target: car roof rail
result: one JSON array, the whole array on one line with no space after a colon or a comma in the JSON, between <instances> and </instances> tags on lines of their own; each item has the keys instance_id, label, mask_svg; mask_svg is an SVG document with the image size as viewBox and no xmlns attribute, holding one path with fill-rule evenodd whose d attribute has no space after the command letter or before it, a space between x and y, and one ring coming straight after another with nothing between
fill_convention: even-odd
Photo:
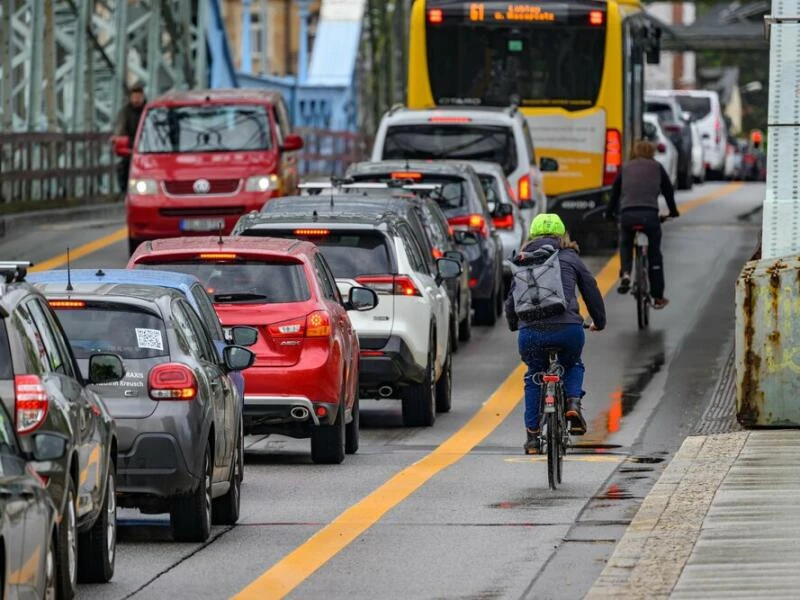
<instances>
[{"instance_id":1,"label":"car roof rail","mask_svg":"<svg viewBox=\"0 0 800 600\"><path fill-rule=\"evenodd\" d=\"M390 116L394 114L394 113L398 111L406 108L404 103L400 102L401 103L396 103L388 110L387 114Z\"/></svg>"},{"instance_id":2,"label":"car roof rail","mask_svg":"<svg viewBox=\"0 0 800 600\"><path fill-rule=\"evenodd\" d=\"M13 283L25 281L28 269L34 264L29 261L0 261L0 276L4 279L5 283Z\"/></svg>"}]
</instances>

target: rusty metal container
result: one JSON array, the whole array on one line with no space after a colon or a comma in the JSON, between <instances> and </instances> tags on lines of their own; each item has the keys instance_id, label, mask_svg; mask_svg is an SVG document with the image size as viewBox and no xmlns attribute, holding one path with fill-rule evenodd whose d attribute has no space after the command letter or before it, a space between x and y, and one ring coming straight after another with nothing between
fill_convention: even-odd
<instances>
[{"instance_id":1,"label":"rusty metal container","mask_svg":"<svg viewBox=\"0 0 800 600\"><path fill-rule=\"evenodd\" d=\"M785 427L800 426L800 256L749 261L745 266L736 282L736 322L735 335L736 403L737 419L744 427Z\"/></svg>"}]
</instances>

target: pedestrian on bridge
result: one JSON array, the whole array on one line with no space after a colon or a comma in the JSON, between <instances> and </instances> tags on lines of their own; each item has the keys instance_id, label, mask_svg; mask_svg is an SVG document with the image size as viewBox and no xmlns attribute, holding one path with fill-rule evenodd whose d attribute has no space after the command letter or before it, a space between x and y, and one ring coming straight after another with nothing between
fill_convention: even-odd
<instances>
[{"instance_id":1,"label":"pedestrian on bridge","mask_svg":"<svg viewBox=\"0 0 800 600\"><path fill-rule=\"evenodd\" d=\"M132 144L137 132L146 102L143 84L137 83L130 88L127 103L120 111L118 115L115 134L119 136L126 136L131 144ZM124 194L127 190L129 170L130 166L130 156L125 156L120 159L117 168L118 183L120 188L120 192Z\"/></svg>"}]
</instances>

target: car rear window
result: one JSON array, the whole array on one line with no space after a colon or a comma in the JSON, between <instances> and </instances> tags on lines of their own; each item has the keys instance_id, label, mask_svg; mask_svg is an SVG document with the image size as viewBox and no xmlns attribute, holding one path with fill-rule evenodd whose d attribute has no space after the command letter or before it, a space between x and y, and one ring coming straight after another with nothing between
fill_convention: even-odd
<instances>
[{"instance_id":1,"label":"car rear window","mask_svg":"<svg viewBox=\"0 0 800 600\"><path fill-rule=\"evenodd\" d=\"M12 362L5 320L0 318L0 379L12 379L13 377Z\"/></svg>"},{"instance_id":2,"label":"car rear window","mask_svg":"<svg viewBox=\"0 0 800 600\"><path fill-rule=\"evenodd\" d=\"M432 123L428 124L390 126L387 131L383 149L383 160L406 159L410 160L447 159L479 160L500 164L507 176L516 169L518 163L515 140L511 127L470 124L466 125L445 125Z\"/></svg>"},{"instance_id":3,"label":"car rear window","mask_svg":"<svg viewBox=\"0 0 800 600\"><path fill-rule=\"evenodd\" d=\"M502 203L502 196L498 181L494 176L480 174L479 178L486 197L487 203Z\"/></svg>"},{"instance_id":4,"label":"car rear window","mask_svg":"<svg viewBox=\"0 0 800 600\"><path fill-rule=\"evenodd\" d=\"M370 231L331 231L324 235L302 235L293 230L276 230L272 229L258 230L251 229L241 234L248 236L265 236L298 239L310 241L318 246L336 278L341 279L351 279L363 275L387 274L392 272L391 261L386 238L381 234Z\"/></svg>"},{"instance_id":5,"label":"car rear window","mask_svg":"<svg viewBox=\"0 0 800 600\"><path fill-rule=\"evenodd\" d=\"M169 356L169 348L164 323L161 318L151 313L132 308L113 306L90 306L80 309L59 309L55 310L77 359L86 359L97 352L108 352L118 354L123 360L139 360Z\"/></svg>"},{"instance_id":6,"label":"car rear window","mask_svg":"<svg viewBox=\"0 0 800 600\"><path fill-rule=\"evenodd\" d=\"M685 95L677 95L677 100L682 110L690 113L695 120L699 120L707 116L712 111L711 103L711 99L707 97L696 97Z\"/></svg>"},{"instance_id":7,"label":"car rear window","mask_svg":"<svg viewBox=\"0 0 800 600\"><path fill-rule=\"evenodd\" d=\"M435 200L447 215L449 210L465 208L468 204L468 196L465 179L449 176L431 175L423 173L413 173L414 177L413 181L417 183L440 185L440 189L436 192L431 194L431 198ZM352 179L364 182L387 182L393 179L396 173L371 173L369 174L355 174ZM404 171L407 175L411 173Z\"/></svg>"},{"instance_id":8,"label":"car rear window","mask_svg":"<svg viewBox=\"0 0 800 600\"><path fill-rule=\"evenodd\" d=\"M673 112L672 107L666 103L647 101L646 104L646 112L652 113L656 115L661 122L671 122L673 119Z\"/></svg>"},{"instance_id":9,"label":"car rear window","mask_svg":"<svg viewBox=\"0 0 800 600\"><path fill-rule=\"evenodd\" d=\"M153 270L166 269L193 275L203 283L215 303L225 304L244 303L267 304L302 302L310 299L309 287L302 264L290 262L264 261L250 260L229 261L185 261L139 264L135 268Z\"/></svg>"}]
</instances>

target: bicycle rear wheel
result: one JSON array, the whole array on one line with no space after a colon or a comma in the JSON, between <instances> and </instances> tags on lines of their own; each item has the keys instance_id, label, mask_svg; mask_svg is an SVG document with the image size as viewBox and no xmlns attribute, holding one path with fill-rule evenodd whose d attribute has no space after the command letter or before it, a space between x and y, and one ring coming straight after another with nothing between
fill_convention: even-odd
<instances>
[{"instance_id":1,"label":"bicycle rear wheel","mask_svg":"<svg viewBox=\"0 0 800 600\"><path fill-rule=\"evenodd\" d=\"M561 444L557 412L546 413L546 438L547 452L548 474L548 481L550 489L555 490L558 484L561 480L560 470L561 452Z\"/></svg>"},{"instance_id":2,"label":"bicycle rear wheel","mask_svg":"<svg viewBox=\"0 0 800 600\"><path fill-rule=\"evenodd\" d=\"M559 449L557 465L557 480L560 485L562 481L563 467L563 460L568 444L568 426L565 415L565 403L563 391L559 392L559 406L557 411L559 426L558 430L559 438Z\"/></svg>"},{"instance_id":3,"label":"bicycle rear wheel","mask_svg":"<svg viewBox=\"0 0 800 600\"><path fill-rule=\"evenodd\" d=\"M638 327L641 331L649 326L649 282L647 276L647 263L646 256L642 253L641 248L637 247L636 256L636 285L637 319Z\"/></svg>"}]
</instances>

